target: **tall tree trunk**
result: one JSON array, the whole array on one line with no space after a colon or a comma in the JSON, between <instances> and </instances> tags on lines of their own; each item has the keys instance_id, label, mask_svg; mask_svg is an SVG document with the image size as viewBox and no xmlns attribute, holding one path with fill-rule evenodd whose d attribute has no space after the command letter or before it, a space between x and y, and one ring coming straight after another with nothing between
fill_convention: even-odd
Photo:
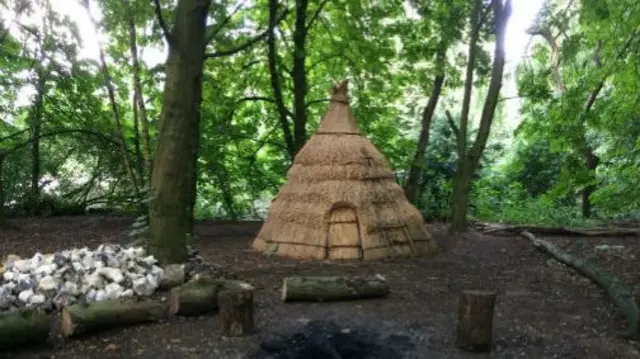
<instances>
[{"instance_id":1,"label":"tall tree trunk","mask_svg":"<svg viewBox=\"0 0 640 359\"><path fill-rule=\"evenodd\" d=\"M308 0L296 0L296 17L293 37L294 43L293 66L292 70L293 76L294 104L294 136L295 154L299 151L306 142L306 134L307 114L305 101L307 89L305 60L306 60L307 17Z\"/></svg>"},{"instance_id":2,"label":"tall tree trunk","mask_svg":"<svg viewBox=\"0 0 640 359\"><path fill-rule=\"evenodd\" d=\"M140 66L138 57L137 40L135 21L135 14L132 7L129 7L131 14L128 20L128 24L130 48L132 60L132 66L134 82L134 91L140 116L140 121L142 133L142 138L144 162L144 172L140 172L140 176L146 179L144 182L146 188L149 183L151 176L151 160L150 139L148 119L142 88L140 73Z\"/></svg>"},{"instance_id":3,"label":"tall tree trunk","mask_svg":"<svg viewBox=\"0 0 640 359\"><path fill-rule=\"evenodd\" d=\"M145 169L145 165L141 147L140 134L140 124L137 97L137 93L134 92L132 103L133 121L133 132L134 130L133 145L134 149L136 170L140 175L140 185L144 187L145 183L144 182L145 178L143 174L148 173Z\"/></svg>"},{"instance_id":4,"label":"tall tree trunk","mask_svg":"<svg viewBox=\"0 0 640 359\"><path fill-rule=\"evenodd\" d=\"M275 30L278 20L278 0L269 0L269 25L267 37L267 49L268 63L270 75L270 80L279 117L278 118L282 129L287 150L291 161L295 158L296 148L295 142L289 122L289 112L285 105L283 95L280 79L280 74L278 70L278 61Z\"/></svg>"},{"instance_id":5,"label":"tall tree trunk","mask_svg":"<svg viewBox=\"0 0 640 359\"><path fill-rule=\"evenodd\" d=\"M40 200L40 182L41 172L40 141L42 125L42 120L44 106L45 88L46 81L44 71L40 68L37 72L36 98L35 98L30 124L31 137L32 139L30 145L32 162L31 163L31 182L30 209L31 215L35 215L38 211Z\"/></svg>"},{"instance_id":6,"label":"tall tree trunk","mask_svg":"<svg viewBox=\"0 0 640 359\"><path fill-rule=\"evenodd\" d=\"M128 151L123 127L117 104L113 82L111 75L109 71L101 44L98 41L99 58L109 99L112 111L112 115L116 126L116 133L120 142L120 151L128 177L133 187L137 202L139 211L143 210L140 200L141 200L138 184L138 180L131 162ZM84 0L85 9L94 27L94 30L97 35L98 32L98 24L93 17L91 13L89 0Z\"/></svg>"},{"instance_id":7,"label":"tall tree trunk","mask_svg":"<svg viewBox=\"0 0 640 359\"><path fill-rule=\"evenodd\" d=\"M6 218L5 217L5 204L6 198L5 200L4 180L3 182L4 176L4 167L6 156L4 153L0 153L0 227L4 226Z\"/></svg>"},{"instance_id":8,"label":"tall tree trunk","mask_svg":"<svg viewBox=\"0 0 640 359\"><path fill-rule=\"evenodd\" d=\"M193 213L193 202L191 197L195 195L195 177L192 173L195 168L198 139L199 110L202 94L202 77L204 56L206 19L212 0L179 0L175 12L174 28L169 32L170 40L169 53L166 66L166 75L157 148L155 152L151 181L150 222L150 233L149 250L162 264L182 262L187 258L186 242L192 229Z\"/></svg>"},{"instance_id":9,"label":"tall tree trunk","mask_svg":"<svg viewBox=\"0 0 640 359\"><path fill-rule=\"evenodd\" d=\"M441 58L444 58L444 52L447 50L441 50L437 56L437 61L440 67L440 71L435 77L431 93L427 104L423 109L421 121L421 129L415 154L409 172L408 178L405 184L405 194L408 200L415 205L417 205L419 196L421 180L423 173L424 162L426 149L429 141L430 127L441 92L443 83L445 78L444 71L444 64Z\"/></svg>"},{"instance_id":10,"label":"tall tree trunk","mask_svg":"<svg viewBox=\"0 0 640 359\"><path fill-rule=\"evenodd\" d=\"M476 170L487 143L502 83L505 61L505 44L506 26L511 13L511 1L507 0L503 6L502 0L492 0L491 5L493 9L496 34L496 38L490 83L481 115L478 133L472 146L468 151L462 146L457 147L460 154L456 171L456 178L454 182L454 196L452 206L451 232L456 234L467 230L467 223L468 200L471 180ZM462 119L459 130L459 143L466 145L466 136L461 140L462 134L466 134L466 129L462 128ZM474 12L479 10L482 5L481 1L477 1ZM467 76L466 81L472 81L472 76ZM478 21L472 21L473 27ZM470 47L470 51L474 51L474 47Z\"/></svg>"}]
</instances>

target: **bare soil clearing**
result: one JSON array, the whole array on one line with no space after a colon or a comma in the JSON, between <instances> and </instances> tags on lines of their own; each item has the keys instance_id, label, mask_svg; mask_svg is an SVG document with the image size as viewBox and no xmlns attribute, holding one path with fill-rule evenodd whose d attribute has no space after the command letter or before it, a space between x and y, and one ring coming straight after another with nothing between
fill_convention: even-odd
<instances>
[{"instance_id":1,"label":"bare soil clearing","mask_svg":"<svg viewBox=\"0 0 640 359\"><path fill-rule=\"evenodd\" d=\"M526 239L514 236L493 236L472 232L454 243L450 242L442 225L427 225L445 251L433 257L365 262L302 262L276 257L268 257L251 250L250 244L260 227L260 222L219 222L207 221L196 224L197 238L195 246L203 257L255 286L255 335L241 338L223 338L219 332L214 314L192 318L172 318L168 321L118 329L45 347L0 354L0 358L248 358L259 349L260 343L279 333L295 331L310 320L330 319L346 329L368 328L382 334L396 333L411 338L414 344L407 358L640 358L640 344L614 337L625 325L621 315L599 287L536 250ZM14 254L30 256L37 252L45 253L72 247L95 247L104 242L127 243L126 232L133 219L109 216L30 218L11 220L18 230L0 230L0 255ZM333 303L283 303L280 298L283 278L292 275L384 275L392 289L387 298ZM550 237L545 238L574 254L593 261L635 287L640 294L640 247L637 237ZM493 351L488 354L468 354L456 349L454 335L457 322L459 293L467 289L495 290L499 292L495 310Z\"/></svg>"}]
</instances>

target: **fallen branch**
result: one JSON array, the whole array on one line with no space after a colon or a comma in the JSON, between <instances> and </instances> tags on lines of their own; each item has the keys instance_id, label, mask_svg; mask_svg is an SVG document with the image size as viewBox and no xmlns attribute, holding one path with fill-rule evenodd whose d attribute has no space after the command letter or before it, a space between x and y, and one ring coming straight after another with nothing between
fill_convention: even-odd
<instances>
[{"instance_id":1,"label":"fallen branch","mask_svg":"<svg viewBox=\"0 0 640 359\"><path fill-rule=\"evenodd\" d=\"M385 297L390 293L390 289L387 283L380 277L373 278L345 277L302 277L296 276L283 279L282 300L286 302L295 301L324 301L375 298Z\"/></svg>"},{"instance_id":2,"label":"fallen branch","mask_svg":"<svg viewBox=\"0 0 640 359\"><path fill-rule=\"evenodd\" d=\"M73 337L88 333L99 331L112 328L159 320L165 317L169 314L167 304L149 299L144 299L139 301L129 300L114 299L98 302L94 302L89 304L81 303L68 306L63 309L61 317L62 318L61 331L65 337Z\"/></svg>"},{"instance_id":3,"label":"fallen branch","mask_svg":"<svg viewBox=\"0 0 640 359\"><path fill-rule=\"evenodd\" d=\"M551 235L572 235L592 237L608 237L631 236L640 236L640 231L637 229L615 228L581 228L559 227L550 227L526 225L502 225L479 222L474 225L485 234L494 233L505 232L508 234L518 234L524 231L532 233Z\"/></svg>"},{"instance_id":4,"label":"fallen branch","mask_svg":"<svg viewBox=\"0 0 640 359\"><path fill-rule=\"evenodd\" d=\"M0 350L4 350L17 347L26 344L36 344L45 342L49 336L50 325L51 321L49 316L33 309L20 310L4 313L0 313Z\"/></svg>"},{"instance_id":5,"label":"fallen branch","mask_svg":"<svg viewBox=\"0 0 640 359\"><path fill-rule=\"evenodd\" d=\"M535 247L548 254L562 263L575 269L595 282L604 289L627 319L627 331L621 335L629 339L638 339L640 336L640 311L638 307L638 303L633 293L633 289L616 276L585 260L573 256L552 243L543 239L537 238L530 232L525 230L518 233L522 236L530 240Z\"/></svg>"}]
</instances>

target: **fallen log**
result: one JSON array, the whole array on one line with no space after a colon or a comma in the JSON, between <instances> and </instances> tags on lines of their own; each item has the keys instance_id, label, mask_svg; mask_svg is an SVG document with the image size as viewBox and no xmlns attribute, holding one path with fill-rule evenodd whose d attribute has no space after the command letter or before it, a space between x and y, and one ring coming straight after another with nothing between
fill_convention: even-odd
<instances>
[{"instance_id":1,"label":"fallen log","mask_svg":"<svg viewBox=\"0 0 640 359\"><path fill-rule=\"evenodd\" d=\"M463 350L474 352L483 352L490 351L492 341L494 309L497 293L493 291L467 290L462 292L459 303L459 315L457 329L456 345Z\"/></svg>"},{"instance_id":2,"label":"fallen log","mask_svg":"<svg viewBox=\"0 0 640 359\"><path fill-rule=\"evenodd\" d=\"M246 335L252 332L254 328L253 311L253 291L241 289L225 289L219 293L218 299L219 311L217 321L223 335L228 337L241 336Z\"/></svg>"},{"instance_id":3,"label":"fallen log","mask_svg":"<svg viewBox=\"0 0 640 359\"><path fill-rule=\"evenodd\" d=\"M168 315L168 307L166 303L151 299L135 300L112 299L98 302L74 304L63 308L61 316L61 332L66 337L74 337L103 330L147 322L156 321L165 317Z\"/></svg>"},{"instance_id":4,"label":"fallen log","mask_svg":"<svg viewBox=\"0 0 640 359\"><path fill-rule=\"evenodd\" d=\"M386 297L390 292L390 288L384 280L378 277L369 279L358 277L309 277L296 276L284 278L281 299L286 302L293 301L324 301L358 299Z\"/></svg>"},{"instance_id":5,"label":"fallen log","mask_svg":"<svg viewBox=\"0 0 640 359\"><path fill-rule=\"evenodd\" d=\"M562 249L550 242L536 237L531 233L527 231L522 231L520 235L530 240L535 247L548 254L560 262L575 269L582 274L586 276L603 288L626 318L627 322L627 330L620 336L630 339L640 339L640 311L638 303L634 295L634 290L619 278L594 264L582 259L576 257L562 250Z\"/></svg>"},{"instance_id":6,"label":"fallen log","mask_svg":"<svg viewBox=\"0 0 640 359\"><path fill-rule=\"evenodd\" d=\"M559 227L550 227L526 225L505 225L486 223L479 223L475 225L484 233L488 234L490 233L505 232L509 234L517 234L523 231L527 231L531 233L535 233L549 235L573 235L589 237L609 237L632 236L636 236L640 235L640 231L636 229L618 228L609 229L607 228L581 228Z\"/></svg>"},{"instance_id":7,"label":"fallen log","mask_svg":"<svg viewBox=\"0 0 640 359\"><path fill-rule=\"evenodd\" d=\"M36 344L43 343L48 339L51 323L51 319L47 314L31 309L23 309L15 311L0 313L0 350L4 350L18 347L27 344L31 345Z\"/></svg>"},{"instance_id":8,"label":"fallen log","mask_svg":"<svg viewBox=\"0 0 640 359\"><path fill-rule=\"evenodd\" d=\"M191 316L201 315L218 308L218 296L220 292L226 289L236 289L251 290L254 288L247 283L236 280L202 278L200 280L186 283L180 286L172 288L168 295L169 311L170 315Z\"/></svg>"}]
</instances>

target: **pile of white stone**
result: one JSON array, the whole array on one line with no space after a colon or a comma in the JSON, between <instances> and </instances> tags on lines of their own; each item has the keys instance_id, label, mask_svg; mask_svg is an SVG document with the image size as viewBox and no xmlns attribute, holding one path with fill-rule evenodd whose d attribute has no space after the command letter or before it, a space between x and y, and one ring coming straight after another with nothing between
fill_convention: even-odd
<instances>
[{"instance_id":1,"label":"pile of white stone","mask_svg":"<svg viewBox=\"0 0 640 359\"><path fill-rule=\"evenodd\" d=\"M117 245L105 244L92 251L86 248L66 250L49 255L37 253L31 258L25 259L10 255L5 261L0 278L0 312L25 307L37 307L46 310L58 309L63 306L79 302L93 302L124 297L141 296L149 296L155 292L164 271L153 256L147 255L143 247L124 248Z\"/></svg>"}]
</instances>

